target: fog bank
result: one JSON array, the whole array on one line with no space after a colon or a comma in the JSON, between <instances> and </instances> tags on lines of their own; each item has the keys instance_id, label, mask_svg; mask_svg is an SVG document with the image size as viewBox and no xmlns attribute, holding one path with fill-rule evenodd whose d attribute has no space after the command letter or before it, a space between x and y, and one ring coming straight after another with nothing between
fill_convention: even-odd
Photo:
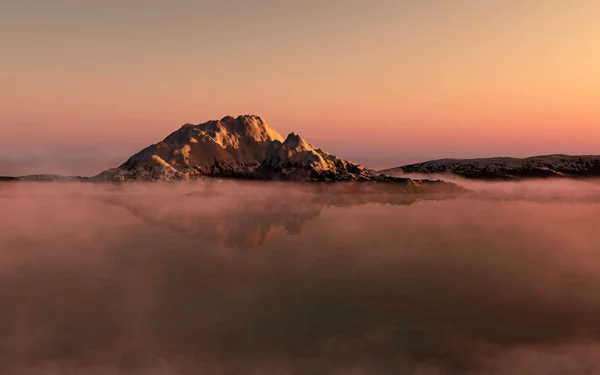
<instances>
[{"instance_id":1,"label":"fog bank","mask_svg":"<svg viewBox=\"0 0 600 375\"><path fill-rule=\"evenodd\" d=\"M349 374L566 374L600 374L600 232L596 230L600 217L599 184L592 182L479 183L466 186L475 192L456 198L397 194L389 188L352 193L344 189L311 185L216 182L203 183L160 184L0 183L0 299L0 364L3 374Z\"/></svg>"}]
</instances>

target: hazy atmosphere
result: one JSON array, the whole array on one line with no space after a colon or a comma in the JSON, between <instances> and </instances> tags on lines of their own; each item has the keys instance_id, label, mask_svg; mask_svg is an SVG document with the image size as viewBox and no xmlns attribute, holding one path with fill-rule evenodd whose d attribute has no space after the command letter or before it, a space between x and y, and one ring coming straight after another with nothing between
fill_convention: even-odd
<instances>
[{"instance_id":1,"label":"hazy atmosphere","mask_svg":"<svg viewBox=\"0 0 600 375\"><path fill-rule=\"evenodd\" d=\"M90 175L125 161L132 153L161 140L184 123L200 123L227 115L258 114L283 133L297 131L313 145L376 169L442 157L525 156L552 153L596 153L600 115L596 108L600 95L599 2L591 0L570 1L536 0L480 1L392 0L369 1L181 0L88 0L3 0L0 9L0 174L56 173Z\"/></svg>"},{"instance_id":2,"label":"hazy atmosphere","mask_svg":"<svg viewBox=\"0 0 600 375\"><path fill-rule=\"evenodd\" d=\"M600 0L0 0L0 375L600 375L600 77Z\"/></svg>"},{"instance_id":3,"label":"hazy atmosphere","mask_svg":"<svg viewBox=\"0 0 600 375\"><path fill-rule=\"evenodd\" d=\"M204 183L103 185L85 184L0 184L0 257L0 296L4 302L0 308L0 365L5 375L135 374L406 374L411 375L600 374L600 280L598 269L600 238L596 224L600 218L600 185L595 182L467 183L474 193L453 200L381 191L344 193L333 187L303 186L213 181Z\"/></svg>"}]
</instances>

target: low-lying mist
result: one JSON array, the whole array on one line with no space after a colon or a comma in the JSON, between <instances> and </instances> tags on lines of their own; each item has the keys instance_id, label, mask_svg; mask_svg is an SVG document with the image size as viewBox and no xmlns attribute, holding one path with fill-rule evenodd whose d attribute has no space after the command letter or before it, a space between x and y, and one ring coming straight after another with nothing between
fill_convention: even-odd
<instances>
[{"instance_id":1,"label":"low-lying mist","mask_svg":"<svg viewBox=\"0 0 600 375\"><path fill-rule=\"evenodd\" d=\"M539 374L600 374L600 207L600 184L593 181L546 180L516 183L461 182L473 191L456 197L396 193L393 186L264 184L214 181L198 183L158 184L0 183L0 368L5 375L119 374L357 374L472 375Z\"/></svg>"}]
</instances>

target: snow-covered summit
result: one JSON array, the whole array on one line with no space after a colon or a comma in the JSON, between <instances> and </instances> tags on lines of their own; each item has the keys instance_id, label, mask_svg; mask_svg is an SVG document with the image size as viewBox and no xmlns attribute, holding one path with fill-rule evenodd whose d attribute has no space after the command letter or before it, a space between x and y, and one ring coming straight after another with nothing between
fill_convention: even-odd
<instances>
[{"instance_id":1,"label":"snow-covered summit","mask_svg":"<svg viewBox=\"0 0 600 375\"><path fill-rule=\"evenodd\" d=\"M188 123L168 136L162 141L148 147L134 155L119 167L105 171L93 178L95 180L170 180L191 179L203 177L231 177L255 179L304 180L326 181L331 180L372 180L376 177L364 167L352 162L341 159L311 145L296 133L290 133L285 139L258 116L252 115L245 115L234 118L230 116L196 125Z\"/></svg>"}]
</instances>

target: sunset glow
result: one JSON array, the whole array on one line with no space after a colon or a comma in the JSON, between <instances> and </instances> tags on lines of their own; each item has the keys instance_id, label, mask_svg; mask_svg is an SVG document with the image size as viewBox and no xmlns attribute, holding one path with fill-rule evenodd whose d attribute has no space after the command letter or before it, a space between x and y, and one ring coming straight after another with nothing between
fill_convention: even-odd
<instances>
[{"instance_id":1,"label":"sunset glow","mask_svg":"<svg viewBox=\"0 0 600 375\"><path fill-rule=\"evenodd\" d=\"M596 1L467 1L281 1L269 0L183 1L121 1L29 0L4 2L0 14L0 80L0 160L48 157L123 160L146 145L157 142L185 123L199 123L229 115L257 113L282 134L297 131L310 143L369 166L382 167L441 157L524 156L548 153L598 154L597 140L600 135L600 111L596 110L600 96L600 3Z\"/></svg>"}]
</instances>

